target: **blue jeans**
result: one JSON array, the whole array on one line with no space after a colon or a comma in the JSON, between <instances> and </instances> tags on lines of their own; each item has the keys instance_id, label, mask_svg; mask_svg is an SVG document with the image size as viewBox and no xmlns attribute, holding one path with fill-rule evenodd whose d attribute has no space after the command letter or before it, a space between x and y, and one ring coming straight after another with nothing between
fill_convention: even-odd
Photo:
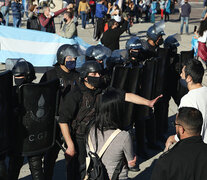
<instances>
[{"instance_id":1,"label":"blue jeans","mask_svg":"<svg viewBox=\"0 0 207 180\"><path fill-rule=\"evenodd\" d=\"M155 14L151 13L151 23L155 23Z\"/></svg>"},{"instance_id":2,"label":"blue jeans","mask_svg":"<svg viewBox=\"0 0 207 180\"><path fill-rule=\"evenodd\" d=\"M186 29L186 33L188 33L188 27L189 17L181 17L181 24L180 33L182 34L183 33L183 29L184 23L185 21Z\"/></svg>"},{"instance_id":3,"label":"blue jeans","mask_svg":"<svg viewBox=\"0 0 207 180\"><path fill-rule=\"evenodd\" d=\"M14 16L13 17L13 26L18 28L20 25L21 21L21 17L19 18L18 16L18 18Z\"/></svg>"},{"instance_id":4,"label":"blue jeans","mask_svg":"<svg viewBox=\"0 0 207 180\"><path fill-rule=\"evenodd\" d=\"M28 16L28 11L29 5L27 1L28 0L22 0L23 8L24 8L24 12L26 16L27 18Z\"/></svg>"},{"instance_id":5,"label":"blue jeans","mask_svg":"<svg viewBox=\"0 0 207 180\"><path fill-rule=\"evenodd\" d=\"M4 19L6 22L6 26L8 26L9 22L9 7L7 6L2 6L1 10L2 16L3 14Z\"/></svg>"},{"instance_id":6,"label":"blue jeans","mask_svg":"<svg viewBox=\"0 0 207 180\"><path fill-rule=\"evenodd\" d=\"M80 14L81 14L82 24L82 28L86 29L85 28L86 24L87 13L86 15L85 11L81 11Z\"/></svg>"}]
</instances>

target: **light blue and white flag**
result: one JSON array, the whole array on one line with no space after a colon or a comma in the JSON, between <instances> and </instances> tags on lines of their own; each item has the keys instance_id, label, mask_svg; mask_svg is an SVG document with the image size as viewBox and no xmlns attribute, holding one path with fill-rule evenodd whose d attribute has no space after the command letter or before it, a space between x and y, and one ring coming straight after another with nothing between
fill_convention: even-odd
<instances>
[{"instance_id":1,"label":"light blue and white flag","mask_svg":"<svg viewBox=\"0 0 207 180\"><path fill-rule=\"evenodd\" d=\"M56 53L59 47L64 44L78 44L83 51L85 51L90 45L84 42L81 38L77 37L70 39L63 38L56 34L32 30L17 28L5 26L0 26L0 61L1 63L5 63L6 59L9 58L23 58L31 63L35 66L38 67L51 66L56 63Z\"/></svg>"}]
</instances>

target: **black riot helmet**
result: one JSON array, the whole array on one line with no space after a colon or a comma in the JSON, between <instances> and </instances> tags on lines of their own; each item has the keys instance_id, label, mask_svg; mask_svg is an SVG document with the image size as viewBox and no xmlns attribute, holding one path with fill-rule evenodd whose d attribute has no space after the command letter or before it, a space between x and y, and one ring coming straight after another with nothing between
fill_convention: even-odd
<instances>
[{"instance_id":1,"label":"black riot helmet","mask_svg":"<svg viewBox=\"0 0 207 180\"><path fill-rule=\"evenodd\" d=\"M86 56L86 61L96 60L100 60L104 61L105 60L109 57L111 56L111 50L108 48L99 44L100 45L93 46L89 46L91 47L87 48L85 56Z\"/></svg>"},{"instance_id":2,"label":"black riot helmet","mask_svg":"<svg viewBox=\"0 0 207 180\"><path fill-rule=\"evenodd\" d=\"M149 28L147 31L147 38L150 39L155 43L158 39L160 36L165 35L164 31L164 27L165 27L164 21L161 21L156 23L150 27Z\"/></svg>"},{"instance_id":3,"label":"black riot helmet","mask_svg":"<svg viewBox=\"0 0 207 180\"><path fill-rule=\"evenodd\" d=\"M136 37L131 37L126 43L126 47L127 51L131 50L132 49L137 50L142 49L142 44L140 38L135 36Z\"/></svg>"},{"instance_id":4,"label":"black riot helmet","mask_svg":"<svg viewBox=\"0 0 207 180\"><path fill-rule=\"evenodd\" d=\"M180 45L176 37L178 36L176 34L174 35L169 36L165 39L164 44L164 48L171 49L172 48L176 48L180 46Z\"/></svg>"},{"instance_id":5,"label":"black riot helmet","mask_svg":"<svg viewBox=\"0 0 207 180\"><path fill-rule=\"evenodd\" d=\"M80 74L80 77L83 78L87 77L89 73L93 73L96 72L101 73L102 71L103 70L101 65L99 65L101 64L95 61L88 61L86 62L85 62L79 70Z\"/></svg>"},{"instance_id":6,"label":"black riot helmet","mask_svg":"<svg viewBox=\"0 0 207 180\"><path fill-rule=\"evenodd\" d=\"M13 75L16 77L16 76L18 77L19 76L23 76L25 77L25 81L28 83L32 82L35 78L36 80L35 71L35 70L32 64L23 59L22 59L18 61L14 66L12 70Z\"/></svg>"},{"instance_id":7,"label":"black riot helmet","mask_svg":"<svg viewBox=\"0 0 207 180\"><path fill-rule=\"evenodd\" d=\"M78 45L73 45L65 44L61 46L60 46L57 52L57 61L59 64L64 65L65 63L65 59L67 56L71 56L72 58L76 58L81 55Z\"/></svg>"}]
</instances>

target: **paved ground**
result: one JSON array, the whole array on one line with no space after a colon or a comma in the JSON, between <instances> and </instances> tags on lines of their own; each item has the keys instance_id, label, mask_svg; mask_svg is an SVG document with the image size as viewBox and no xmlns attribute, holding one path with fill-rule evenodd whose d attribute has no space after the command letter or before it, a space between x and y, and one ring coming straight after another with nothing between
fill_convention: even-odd
<instances>
[{"instance_id":1,"label":"paved ground","mask_svg":"<svg viewBox=\"0 0 207 180\"><path fill-rule=\"evenodd\" d=\"M146 161L139 159L140 166L140 170L138 173L134 173L130 172L129 176L135 180L146 180L150 178L151 171L154 163L153 163L159 156L163 152L148 151L152 156L152 158ZM191 3L192 7L192 11L190 23L189 28L190 32L193 32L194 25L199 25L199 22L202 11L203 10L202 3L196 1ZM170 15L171 22L166 22L165 32L167 36L175 33L179 33L180 29L180 23L178 20L178 13L174 13L176 14ZM65 179L66 175L65 171L64 158L63 152L61 151L58 158L55 168L54 180L61 179ZM78 26L78 34L82 39L88 43L93 45L99 43L92 40L93 29L94 28L90 27L85 30L80 29L80 26ZM146 34L146 31L151 24L152 23L142 23L140 24L136 24L131 28L131 32L136 35L140 37L145 38ZM179 52L183 50L191 50L191 45L192 33L189 35L185 35L187 34L182 35L179 41L181 45L178 49ZM169 115L169 134L173 132L174 130L170 123L174 120L175 115L177 111L177 107L172 99L170 102ZM29 169L28 165L25 160L25 163L21 170L19 178L22 180L30 180L31 178ZM131 37L125 33L121 36L120 43L120 47L124 49L126 41ZM60 21L62 17L56 18L57 31L58 27ZM37 83L41 76L43 71L37 74ZM4 65L0 65L0 70L4 70ZM157 22L160 18L159 14L156 18ZM23 20L23 22L23 28L25 25ZM163 144L160 145L164 147Z\"/></svg>"}]
</instances>

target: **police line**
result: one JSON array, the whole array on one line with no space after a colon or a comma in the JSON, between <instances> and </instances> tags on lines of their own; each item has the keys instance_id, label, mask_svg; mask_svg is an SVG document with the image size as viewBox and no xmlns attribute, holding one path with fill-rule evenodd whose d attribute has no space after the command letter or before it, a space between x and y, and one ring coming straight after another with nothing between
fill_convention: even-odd
<instances>
[{"instance_id":1,"label":"police line","mask_svg":"<svg viewBox=\"0 0 207 180\"><path fill-rule=\"evenodd\" d=\"M69 39L63 38L56 34L38 31L19 28L10 27L6 26L0 26L0 61L1 63L5 63L6 59L9 58L24 58L35 66L37 67L52 66L56 61L56 53L59 47L64 44L71 44L71 45L75 44L79 45L82 51L84 52L90 45L84 42L81 38L77 37L76 37Z\"/></svg>"}]
</instances>

